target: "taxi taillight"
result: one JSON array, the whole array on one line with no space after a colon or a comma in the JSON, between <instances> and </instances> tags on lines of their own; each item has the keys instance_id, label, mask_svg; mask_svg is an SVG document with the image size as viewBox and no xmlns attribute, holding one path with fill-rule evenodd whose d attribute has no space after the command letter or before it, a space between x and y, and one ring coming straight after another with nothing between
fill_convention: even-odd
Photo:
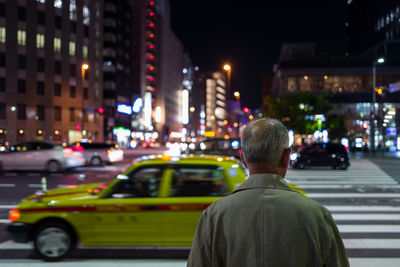
<instances>
[{"instance_id":1,"label":"taxi taillight","mask_svg":"<svg viewBox=\"0 0 400 267\"><path fill-rule=\"evenodd\" d=\"M12 222L17 222L19 219L21 215L20 210L16 209L13 209L9 211L9 220Z\"/></svg>"}]
</instances>

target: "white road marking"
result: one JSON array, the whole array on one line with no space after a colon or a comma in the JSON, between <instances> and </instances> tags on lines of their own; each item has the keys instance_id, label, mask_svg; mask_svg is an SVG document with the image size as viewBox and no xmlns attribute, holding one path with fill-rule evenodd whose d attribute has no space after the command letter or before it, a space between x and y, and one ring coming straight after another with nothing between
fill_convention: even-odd
<instances>
[{"instance_id":1,"label":"white road marking","mask_svg":"<svg viewBox=\"0 0 400 267\"><path fill-rule=\"evenodd\" d=\"M311 184L317 185L332 184L336 185L345 184L350 185L348 184L355 185L398 185L398 183L394 181L382 181L378 180L368 181L356 181L352 180L340 181L331 181L327 182L321 181L308 181L301 180L294 182L297 185L302 185L300 184L309 185L313 185ZM289 180L287 181L291 181L293 180Z\"/></svg>"},{"instance_id":2,"label":"white road marking","mask_svg":"<svg viewBox=\"0 0 400 267\"><path fill-rule=\"evenodd\" d=\"M354 211L368 211L372 212L381 211L400 211L400 207L388 206L349 206L345 205L347 206L325 206L326 208L332 212Z\"/></svg>"},{"instance_id":3,"label":"white road marking","mask_svg":"<svg viewBox=\"0 0 400 267\"><path fill-rule=\"evenodd\" d=\"M40 188L43 186L40 184L28 184L28 187L33 188Z\"/></svg>"},{"instance_id":4,"label":"white road marking","mask_svg":"<svg viewBox=\"0 0 400 267\"><path fill-rule=\"evenodd\" d=\"M347 198L400 198L400 193L308 193L307 196L311 198L334 198L338 199Z\"/></svg>"},{"instance_id":5,"label":"white road marking","mask_svg":"<svg viewBox=\"0 0 400 267\"><path fill-rule=\"evenodd\" d=\"M16 184L0 184L0 187L6 187L7 188L16 187Z\"/></svg>"},{"instance_id":6,"label":"white road marking","mask_svg":"<svg viewBox=\"0 0 400 267\"><path fill-rule=\"evenodd\" d=\"M400 214L352 214L340 214L334 213L332 215L335 220L371 220L375 221L388 220L400 220Z\"/></svg>"},{"instance_id":7,"label":"white road marking","mask_svg":"<svg viewBox=\"0 0 400 267\"><path fill-rule=\"evenodd\" d=\"M400 233L400 225L378 225L380 224L374 225L340 225L340 224L336 226L338 226L339 232L344 233Z\"/></svg>"},{"instance_id":8,"label":"white road marking","mask_svg":"<svg viewBox=\"0 0 400 267\"><path fill-rule=\"evenodd\" d=\"M344 244L346 249L400 249L400 239L343 239Z\"/></svg>"},{"instance_id":9,"label":"white road marking","mask_svg":"<svg viewBox=\"0 0 400 267\"><path fill-rule=\"evenodd\" d=\"M0 219L0 224L7 224L11 222L10 220L6 219Z\"/></svg>"},{"instance_id":10,"label":"white road marking","mask_svg":"<svg viewBox=\"0 0 400 267\"><path fill-rule=\"evenodd\" d=\"M378 266L391 267L397 267L399 266L400 258L372 258L368 257L370 258L349 258L349 262L351 267L374 267Z\"/></svg>"},{"instance_id":11,"label":"white road marking","mask_svg":"<svg viewBox=\"0 0 400 267\"><path fill-rule=\"evenodd\" d=\"M0 209L12 209L16 207L16 205L0 205Z\"/></svg>"},{"instance_id":12,"label":"white road marking","mask_svg":"<svg viewBox=\"0 0 400 267\"><path fill-rule=\"evenodd\" d=\"M307 185L303 184L301 188L305 190L310 189L340 189L359 188L368 188L387 189L400 189L400 185L378 185L368 184L370 185L363 184L357 185L337 184L339 185L324 184L320 183L322 184ZM300 183L292 182L296 185Z\"/></svg>"}]
</instances>

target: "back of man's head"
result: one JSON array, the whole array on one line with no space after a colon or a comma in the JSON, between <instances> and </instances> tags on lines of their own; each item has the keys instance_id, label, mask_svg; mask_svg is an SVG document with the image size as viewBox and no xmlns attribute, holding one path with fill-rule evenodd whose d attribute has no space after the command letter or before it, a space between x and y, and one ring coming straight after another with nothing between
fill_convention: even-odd
<instances>
[{"instance_id":1,"label":"back of man's head","mask_svg":"<svg viewBox=\"0 0 400 267\"><path fill-rule=\"evenodd\" d=\"M243 156L246 163L264 164L270 167L276 167L279 163L283 152L288 146L288 132L286 127L282 123L277 120L269 118L265 118L256 120L249 123L242 133L241 143Z\"/></svg>"}]
</instances>

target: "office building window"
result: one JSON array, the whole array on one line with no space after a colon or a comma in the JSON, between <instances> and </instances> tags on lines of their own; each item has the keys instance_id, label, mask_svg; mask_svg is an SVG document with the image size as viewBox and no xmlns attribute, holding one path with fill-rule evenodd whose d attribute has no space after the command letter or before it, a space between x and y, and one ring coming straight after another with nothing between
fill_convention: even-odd
<instances>
[{"instance_id":1,"label":"office building window","mask_svg":"<svg viewBox=\"0 0 400 267\"><path fill-rule=\"evenodd\" d=\"M39 3L45 3L45 0L35 0Z\"/></svg>"},{"instance_id":2,"label":"office building window","mask_svg":"<svg viewBox=\"0 0 400 267\"><path fill-rule=\"evenodd\" d=\"M26 44L26 31L24 30L18 30L17 33L17 37L18 45L25 46Z\"/></svg>"},{"instance_id":3,"label":"office building window","mask_svg":"<svg viewBox=\"0 0 400 267\"><path fill-rule=\"evenodd\" d=\"M75 42L71 41L69 43L69 54L71 55L75 55L76 50L76 46Z\"/></svg>"},{"instance_id":4,"label":"office building window","mask_svg":"<svg viewBox=\"0 0 400 267\"><path fill-rule=\"evenodd\" d=\"M70 21L70 29L72 33L76 33L77 31L77 25L76 21Z\"/></svg>"},{"instance_id":5,"label":"office building window","mask_svg":"<svg viewBox=\"0 0 400 267\"><path fill-rule=\"evenodd\" d=\"M18 16L18 20L25 21L26 21L26 8L24 7L18 7L18 12L17 10L18 14L17 14Z\"/></svg>"},{"instance_id":6,"label":"office building window","mask_svg":"<svg viewBox=\"0 0 400 267\"><path fill-rule=\"evenodd\" d=\"M0 119L6 119L6 107L5 103L0 103Z\"/></svg>"},{"instance_id":7,"label":"office building window","mask_svg":"<svg viewBox=\"0 0 400 267\"><path fill-rule=\"evenodd\" d=\"M76 75L76 65L74 64L70 64L70 75L73 77L77 76Z\"/></svg>"},{"instance_id":8,"label":"office building window","mask_svg":"<svg viewBox=\"0 0 400 267\"><path fill-rule=\"evenodd\" d=\"M88 57L88 46L84 45L82 48L83 58L87 59Z\"/></svg>"},{"instance_id":9,"label":"office building window","mask_svg":"<svg viewBox=\"0 0 400 267\"><path fill-rule=\"evenodd\" d=\"M61 16L55 16L55 28L57 29L61 29L62 27L62 20Z\"/></svg>"},{"instance_id":10,"label":"office building window","mask_svg":"<svg viewBox=\"0 0 400 267\"><path fill-rule=\"evenodd\" d=\"M61 74L61 61L55 61L54 70L55 74Z\"/></svg>"},{"instance_id":11,"label":"office building window","mask_svg":"<svg viewBox=\"0 0 400 267\"><path fill-rule=\"evenodd\" d=\"M26 93L26 81L23 79L18 79L17 83L18 85L18 93L21 93L22 94Z\"/></svg>"},{"instance_id":12,"label":"office building window","mask_svg":"<svg viewBox=\"0 0 400 267\"><path fill-rule=\"evenodd\" d=\"M88 98L88 88L84 88L84 99L87 100Z\"/></svg>"},{"instance_id":13,"label":"office building window","mask_svg":"<svg viewBox=\"0 0 400 267\"><path fill-rule=\"evenodd\" d=\"M5 43L6 41L6 28L4 27L0 27L0 43Z\"/></svg>"},{"instance_id":14,"label":"office building window","mask_svg":"<svg viewBox=\"0 0 400 267\"><path fill-rule=\"evenodd\" d=\"M69 9L70 15L69 13L70 20L75 20L76 22L77 18L77 13L76 4L76 0L70 0Z\"/></svg>"},{"instance_id":15,"label":"office building window","mask_svg":"<svg viewBox=\"0 0 400 267\"><path fill-rule=\"evenodd\" d=\"M26 69L26 56L24 55L18 55L18 68L21 69Z\"/></svg>"},{"instance_id":16,"label":"office building window","mask_svg":"<svg viewBox=\"0 0 400 267\"><path fill-rule=\"evenodd\" d=\"M0 67L5 67L5 56L6 58L5 53L1 52L0 52Z\"/></svg>"},{"instance_id":17,"label":"office building window","mask_svg":"<svg viewBox=\"0 0 400 267\"><path fill-rule=\"evenodd\" d=\"M83 6L83 24L88 25L89 25L90 21L90 11L88 7L87 6Z\"/></svg>"},{"instance_id":18,"label":"office building window","mask_svg":"<svg viewBox=\"0 0 400 267\"><path fill-rule=\"evenodd\" d=\"M37 23L40 25L44 25L45 23L45 15L44 11L38 11L37 16Z\"/></svg>"},{"instance_id":19,"label":"office building window","mask_svg":"<svg viewBox=\"0 0 400 267\"><path fill-rule=\"evenodd\" d=\"M69 108L69 114L70 122L74 122L75 120L75 108Z\"/></svg>"},{"instance_id":20,"label":"office building window","mask_svg":"<svg viewBox=\"0 0 400 267\"><path fill-rule=\"evenodd\" d=\"M5 17L5 9L6 11L5 3L4 2L0 2L0 15L1 17Z\"/></svg>"},{"instance_id":21,"label":"office building window","mask_svg":"<svg viewBox=\"0 0 400 267\"><path fill-rule=\"evenodd\" d=\"M38 81L37 84L37 95L44 95L45 91L45 89L44 82L42 81Z\"/></svg>"},{"instance_id":22,"label":"office building window","mask_svg":"<svg viewBox=\"0 0 400 267\"><path fill-rule=\"evenodd\" d=\"M20 120L26 120L26 104L17 104L17 119Z\"/></svg>"},{"instance_id":23,"label":"office building window","mask_svg":"<svg viewBox=\"0 0 400 267\"><path fill-rule=\"evenodd\" d=\"M59 106L55 106L54 109L54 120L57 121L61 121L61 107Z\"/></svg>"},{"instance_id":24,"label":"office building window","mask_svg":"<svg viewBox=\"0 0 400 267\"><path fill-rule=\"evenodd\" d=\"M61 84L56 83L54 86L54 95L57 96L61 96Z\"/></svg>"},{"instance_id":25,"label":"office building window","mask_svg":"<svg viewBox=\"0 0 400 267\"><path fill-rule=\"evenodd\" d=\"M62 8L63 2L62 4L62 0L54 0L54 7L57 8Z\"/></svg>"},{"instance_id":26,"label":"office building window","mask_svg":"<svg viewBox=\"0 0 400 267\"><path fill-rule=\"evenodd\" d=\"M37 71L39 72L43 72L45 69L45 63L44 58L37 58Z\"/></svg>"},{"instance_id":27,"label":"office building window","mask_svg":"<svg viewBox=\"0 0 400 267\"><path fill-rule=\"evenodd\" d=\"M44 34L37 34L36 37L36 44L37 48L44 48L45 42L45 38Z\"/></svg>"},{"instance_id":28,"label":"office building window","mask_svg":"<svg viewBox=\"0 0 400 267\"><path fill-rule=\"evenodd\" d=\"M84 26L84 35L85 37L89 37L89 27L88 26Z\"/></svg>"},{"instance_id":29,"label":"office building window","mask_svg":"<svg viewBox=\"0 0 400 267\"><path fill-rule=\"evenodd\" d=\"M61 50L61 39L57 37L55 37L54 40L54 52L60 52Z\"/></svg>"},{"instance_id":30,"label":"office building window","mask_svg":"<svg viewBox=\"0 0 400 267\"><path fill-rule=\"evenodd\" d=\"M76 96L76 87L74 86L70 86L70 96L71 98L75 98Z\"/></svg>"},{"instance_id":31,"label":"office building window","mask_svg":"<svg viewBox=\"0 0 400 267\"><path fill-rule=\"evenodd\" d=\"M0 77L0 92L5 92L5 77Z\"/></svg>"},{"instance_id":32,"label":"office building window","mask_svg":"<svg viewBox=\"0 0 400 267\"><path fill-rule=\"evenodd\" d=\"M40 120L43 121L45 120L45 106L43 105L37 105L37 109L36 120Z\"/></svg>"}]
</instances>

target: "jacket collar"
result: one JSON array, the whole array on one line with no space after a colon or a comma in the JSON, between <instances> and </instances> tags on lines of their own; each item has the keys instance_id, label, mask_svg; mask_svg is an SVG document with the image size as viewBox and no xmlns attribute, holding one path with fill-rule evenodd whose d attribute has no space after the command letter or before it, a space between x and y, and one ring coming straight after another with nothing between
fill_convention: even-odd
<instances>
[{"instance_id":1,"label":"jacket collar","mask_svg":"<svg viewBox=\"0 0 400 267\"><path fill-rule=\"evenodd\" d=\"M292 189L289 186L284 179L280 176L276 174L266 173L262 174L258 174L250 175L247 180L240 185L233 193L243 190L249 189L262 188L269 188L287 190L297 192Z\"/></svg>"}]
</instances>

